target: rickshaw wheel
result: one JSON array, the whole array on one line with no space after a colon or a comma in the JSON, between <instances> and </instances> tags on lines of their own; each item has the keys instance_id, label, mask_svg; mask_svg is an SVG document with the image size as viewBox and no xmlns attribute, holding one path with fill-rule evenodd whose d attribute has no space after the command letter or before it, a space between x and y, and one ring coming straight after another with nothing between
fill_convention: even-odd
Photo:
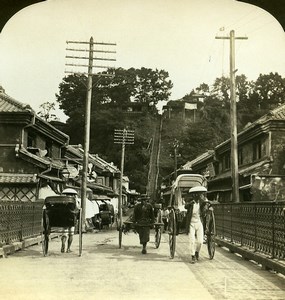
<instances>
[{"instance_id":1,"label":"rickshaw wheel","mask_svg":"<svg viewBox=\"0 0 285 300\"><path fill-rule=\"evenodd\" d=\"M176 245L176 219L175 212L173 208L171 208L169 215L169 238L170 256L172 258L174 258Z\"/></svg>"},{"instance_id":2,"label":"rickshaw wheel","mask_svg":"<svg viewBox=\"0 0 285 300\"><path fill-rule=\"evenodd\" d=\"M215 250L215 233L216 235L215 221L214 212L212 211L210 211L208 228L207 237L207 247L210 260L214 258Z\"/></svg>"},{"instance_id":3,"label":"rickshaw wheel","mask_svg":"<svg viewBox=\"0 0 285 300\"><path fill-rule=\"evenodd\" d=\"M42 244L42 248L43 254L45 257L48 253L49 235L49 223L48 216L45 209L43 210L42 223L42 238L41 236Z\"/></svg>"},{"instance_id":4,"label":"rickshaw wheel","mask_svg":"<svg viewBox=\"0 0 285 300\"><path fill-rule=\"evenodd\" d=\"M155 247L158 248L159 248L161 239L161 230L160 226L155 226Z\"/></svg>"}]
</instances>

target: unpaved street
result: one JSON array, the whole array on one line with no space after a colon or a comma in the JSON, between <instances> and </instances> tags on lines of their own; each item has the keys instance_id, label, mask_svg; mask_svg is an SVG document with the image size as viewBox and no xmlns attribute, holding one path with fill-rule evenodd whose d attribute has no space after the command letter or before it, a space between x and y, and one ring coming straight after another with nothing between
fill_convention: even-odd
<instances>
[{"instance_id":1,"label":"unpaved street","mask_svg":"<svg viewBox=\"0 0 285 300\"><path fill-rule=\"evenodd\" d=\"M88 233L83 235L83 252L81 257L78 256L78 236L75 236L72 253L60 253L60 239L56 238L51 241L47 258L42 256L40 245L30 247L0 260L1 271L0 288L0 298L5 300L34 299L66 299L70 300L93 299L127 300L132 299L182 299L235 299L285 299L285 280L283 276L261 270L259 266L243 260L224 249L217 249L214 260L209 260L207 256L206 247L203 248L200 261L194 265L189 264L187 239L185 235L178 236L177 245L177 256L173 259L169 259L169 251L166 233L162 237L162 242L159 249L155 249L152 235L152 241L149 245L147 255L142 255L137 235L131 232L127 235L123 235L123 245L121 249L118 248L118 233L115 229L110 231L106 230L98 233Z\"/></svg>"}]
</instances>

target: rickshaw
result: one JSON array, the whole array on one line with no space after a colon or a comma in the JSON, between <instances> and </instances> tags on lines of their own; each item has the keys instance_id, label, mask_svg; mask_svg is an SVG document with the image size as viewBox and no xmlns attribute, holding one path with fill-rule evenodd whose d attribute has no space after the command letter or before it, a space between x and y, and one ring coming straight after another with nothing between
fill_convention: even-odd
<instances>
[{"instance_id":1,"label":"rickshaw","mask_svg":"<svg viewBox=\"0 0 285 300\"><path fill-rule=\"evenodd\" d=\"M113 204L108 196L102 195L97 195L97 196L93 198L90 202L90 211L92 205L92 210L93 216L91 217L93 224L95 228L101 230L104 226L108 227L112 226L115 221L115 209Z\"/></svg>"},{"instance_id":2,"label":"rickshaw","mask_svg":"<svg viewBox=\"0 0 285 300\"><path fill-rule=\"evenodd\" d=\"M76 198L72 196L62 195L57 196L49 196L45 198L42 217L42 246L43 254L45 257L48 253L49 237L53 227L54 227L53 233L61 228L66 227L70 227L74 226L75 228L80 227L78 228L79 234L79 256L82 252L82 238L81 217L82 219L81 209L77 208Z\"/></svg>"},{"instance_id":3,"label":"rickshaw","mask_svg":"<svg viewBox=\"0 0 285 300\"><path fill-rule=\"evenodd\" d=\"M207 182L205 177L199 174L181 174L177 176L177 177L171 188L171 193L168 207L170 212L169 215L169 239L170 257L174 258L176 246L176 237L179 233L177 229L178 227L178 222L179 214L185 210L184 206L185 204L185 196L188 192L191 187L200 186L206 186ZM215 221L213 209L210 207L207 211L204 224L206 228L205 233L207 248L210 260L213 259L215 251L215 238L216 232L215 225Z\"/></svg>"},{"instance_id":4,"label":"rickshaw","mask_svg":"<svg viewBox=\"0 0 285 300\"><path fill-rule=\"evenodd\" d=\"M155 238L154 240L155 248L159 248L161 239L161 226L165 225L164 224L162 221L161 212L161 204L156 204L154 205L155 215L155 221L153 225L153 228L155 232L154 236ZM122 232L125 234L127 234L130 230L136 231L135 225L133 221L133 215L131 214L123 223L122 228Z\"/></svg>"}]
</instances>

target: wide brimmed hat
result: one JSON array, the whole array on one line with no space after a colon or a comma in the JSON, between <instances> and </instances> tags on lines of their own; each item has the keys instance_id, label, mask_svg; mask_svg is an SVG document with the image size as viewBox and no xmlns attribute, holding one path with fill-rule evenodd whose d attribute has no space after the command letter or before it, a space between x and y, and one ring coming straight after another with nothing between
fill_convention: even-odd
<instances>
[{"instance_id":1,"label":"wide brimmed hat","mask_svg":"<svg viewBox=\"0 0 285 300\"><path fill-rule=\"evenodd\" d=\"M67 188L63 190L62 193L63 194L77 195L78 194L77 191L71 188Z\"/></svg>"},{"instance_id":2,"label":"wide brimmed hat","mask_svg":"<svg viewBox=\"0 0 285 300\"><path fill-rule=\"evenodd\" d=\"M139 199L142 200L148 200L149 198L150 197L146 194L141 194Z\"/></svg>"},{"instance_id":3,"label":"wide brimmed hat","mask_svg":"<svg viewBox=\"0 0 285 300\"><path fill-rule=\"evenodd\" d=\"M203 186L197 186L193 187L189 189L189 193L200 193L198 192L202 193L200 192L204 193L207 192L207 188Z\"/></svg>"}]
</instances>

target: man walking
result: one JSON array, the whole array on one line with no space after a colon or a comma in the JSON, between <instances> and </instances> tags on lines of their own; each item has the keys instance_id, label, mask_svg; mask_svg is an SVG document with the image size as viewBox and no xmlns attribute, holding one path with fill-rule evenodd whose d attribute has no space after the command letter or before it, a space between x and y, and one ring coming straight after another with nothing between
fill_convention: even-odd
<instances>
[{"instance_id":1,"label":"man walking","mask_svg":"<svg viewBox=\"0 0 285 300\"><path fill-rule=\"evenodd\" d=\"M150 239L150 229L153 225L154 221L154 211L152 206L148 201L149 197L145 194L143 194L142 196L141 194L140 202L135 205L134 210L133 220L135 224L135 227L139 235L140 243L143 247L142 251L142 255L147 253L146 246Z\"/></svg>"},{"instance_id":2,"label":"man walking","mask_svg":"<svg viewBox=\"0 0 285 300\"><path fill-rule=\"evenodd\" d=\"M203 243L204 234L203 223L202 221L205 215L206 204L209 202L206 197L207 188L201 186L198 186L190 188L189 193L189 197L187 197L185 207L187 209L186 224L186 230L189 235L189 239L191 259L191 263L194 263L199 260L199 254L201 247Z\"/></svg>"}]
</instances>

